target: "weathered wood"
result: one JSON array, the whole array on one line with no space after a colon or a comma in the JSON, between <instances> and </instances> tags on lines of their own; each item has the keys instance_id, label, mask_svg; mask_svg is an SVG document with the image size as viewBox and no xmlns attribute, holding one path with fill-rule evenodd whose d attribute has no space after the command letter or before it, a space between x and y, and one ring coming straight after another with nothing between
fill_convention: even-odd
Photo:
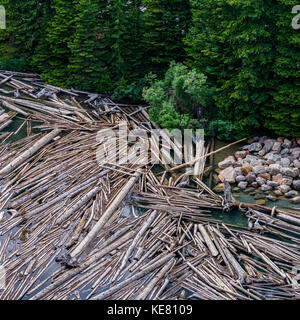
<instances>
[{"instance_id":1,"label":"weathered wood","mask_svg":"<svg viewBox=\"0 0 300 320\"><path fill-rule=\"evenodd\" d=\"M2 169L0 171L0 177L2 177L9 173L34 154L40 149L48 143L62 131L60 129L56 129L46 135L34 144L34 145L24 152L10 163Z\"/></svg>"},{"instance_id":2,"label":"weathered wood","mask_svg":"<svg viewBox=\"0 0 300 320\"><path fill-rule=\"evenodd\" d=\"M72 251L70 255L72 259L74 259L80 255L83 251L100 232L113 213L118 207L123 200L134 185L139 177L141 176L141 172L137 172L129 180L122 190L106 210L104 214L102 215L97 223L84 239L78 246L74 251Z\"/></svg>"}]
</instances>

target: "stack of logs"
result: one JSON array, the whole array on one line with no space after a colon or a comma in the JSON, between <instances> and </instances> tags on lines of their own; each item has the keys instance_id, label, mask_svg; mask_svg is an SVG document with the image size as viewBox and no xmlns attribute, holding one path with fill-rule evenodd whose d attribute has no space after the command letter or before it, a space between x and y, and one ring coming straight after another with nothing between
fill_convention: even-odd
<instances>
[{"instance_id":1,"label":"stack of logs","mask_svg":"<svg viewBox=\"0 0 300 320\"><path fill-rule=\"evenodd\" d=\"M193 157L185 156L186 164L179 166L153 142L152 149L158 159L160 171L134 148L143 138L139 138L129 146L122 143L122 137L118 136L118 124L125 123L128 133L138 129L149 131L154 127L144 107L113 103L108 97L72 89L68 90L43 84L38 75L0 71L0 104L7 112L9 122L15 116L23 121L18 129L0 134L0 264L5 268L5 285L0 290L0 300L19 299L71 300L88 299L96 300L105 299L160 300L169 299L259 300L268 299L299 299L300 291L297 281L297 269L300 265L300 210L286 210L236 202L230 195L230 189L224 197L215 194L202 180L206 159L210 154L210 145L200 144ZM246 226L236 226L219 219L235 206L245 218ZM114 133L118 143L117 154L118 162L108 156L112 141L103 139L108 130ZM13 143L10 137L21 130L26 131L23 138ZM181 170L185 166L195 169L195 175L191 177ZM123 159L125 150L130 161Z\"/></svg>"}]
</instances>

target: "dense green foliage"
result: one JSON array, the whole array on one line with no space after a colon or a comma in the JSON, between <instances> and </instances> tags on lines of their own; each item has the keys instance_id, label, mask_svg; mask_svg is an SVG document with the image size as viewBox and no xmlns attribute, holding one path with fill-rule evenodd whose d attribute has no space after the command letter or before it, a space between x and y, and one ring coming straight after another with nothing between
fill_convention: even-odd
<instances>
[{"instance_id":1,"label":"dense green foliage","mask_svg":"<svg viewBox=\"0 0 300 320\"><path fill-rule=\"evenodd\" d=\"M300 31L292 29L291 24L292 16L291 9L298 1L276 0L191 0L193 15L193 23L186 41L187 51L190 57L188 65L207 74L210 84L216 87L215 104L218 110L218 120L231 121L230 126L238 137L262 128L274 130L277 134L294 135L299 136L300 115L299 104L299 72L300 36Z\"/></svg>"},{"instance_id":2,"label":"dense green foliage","mask_svg":"<svg viewBox=\"0 0 300 320\"><path fill-rule=\"evenodd\" d=\"M180 63L172 62L163 80L157 80L155 75L149 75L150 87L144 90L143 95L144 99L151 105L150 116L158 124L169 129L182 128L180 129L200 127L200 123L196 119L204 119L209 112L212 104L212 94L214 89L209 88L206 84L206 78L203 74L198 73L194 70L189 70L187 67Z\"/></svg>"},{"instance_id":3,"label":"dense green foliage","mask_svg":"<svg viewBox=\"0 0 300 320\"><path fill-rule=\"evenodd\" d=\"M151 104L150 114L153 120L168 128L205 128L206 133L224 139L238 138L260 130L287 136L300 136L300 30L294 30L291 25L293 6L298 5L297 0L88 0L0 0L0 4L5 6L7 14L7 30L0 30L0 68L18 71L35 71L40 73L46 82L55 85L110 94L115 99L141 103L142 99Z\"/></svg>"}]
</instances>

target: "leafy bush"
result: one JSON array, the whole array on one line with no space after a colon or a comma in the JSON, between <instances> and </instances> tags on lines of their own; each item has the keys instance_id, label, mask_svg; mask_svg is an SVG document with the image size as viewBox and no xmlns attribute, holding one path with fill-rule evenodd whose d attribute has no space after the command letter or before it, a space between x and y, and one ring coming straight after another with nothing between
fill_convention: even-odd
<instances>
[{"instance_id":1,"label":"leafy bush","mask_svg":"<svg viewBox=\"0 0 300 320\"><path fill-rule=\"evenodd\" d=\"M144 89L143 94L144 99L149 103L151 107L149 113L151 120L162 126L163 128L172 129L178 128L181 129L187 129L196 128L200 126L199 120L205 117L209 112L211 105L214 88L209 88L206 84L206 78L203 74L198 73L194 70L190 70L181 63L172 62L163 79L158 81L155 74L148 74L148 79L150 87Z\"/></svg>"}]
</instances>

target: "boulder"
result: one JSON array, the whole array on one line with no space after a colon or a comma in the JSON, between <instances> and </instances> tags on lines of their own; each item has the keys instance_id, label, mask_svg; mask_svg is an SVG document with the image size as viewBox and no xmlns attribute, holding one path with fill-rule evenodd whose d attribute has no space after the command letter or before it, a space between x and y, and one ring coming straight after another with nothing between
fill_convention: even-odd
<instances>
[{"instance_id":1,"label":"boulder","mask_svg":"<svg viewBox=\"0 0 300 320\"><path fill-rule=\"evenodd\" d=\"M286 185L280 185L278 188L281 192L285 194L286 193L291 190L290 186Z\"/></svg>"},{"instance_id":2,"label":"boulder","mask_svg":"<svg viewBox=\"0 0 300 320\"><path fill-rule=\"evenodd\" d=\"M250 155L248 154L245 159L245 161L248 161L246 162L251 163L253 161L257 161L257 157L256 157L252 155Z\"/></svg>"},{"instance_id":3,"label":"boulder","mask_svg":"<svg viewBox=\"0 0 300 320\"><path fill-rule=\"evenodd\" d=\"M263 184L261 187L261 191L266 192L272 190L272 187L266 184Z\"/></svg>"},{"instance_id":4,"label":"boulder","mask_svg":"<svg viewBox=\"0 0 300 320\"><path fill-rule=\"evenodd\" d=\"M274 202L277 201L277 197L272 195L267 195L266 199L267 199Z\"/></svg>"},{"instance_id":5,"label":"boulder","mask_svg":"<svg viewBox=\"0 0 300 320\"><path fill-rule=\"evenodd\" d=\"M245 165L245 164L240 168L243 174L244 175L246 176L248 174L252 171L252 168L249 164Z\"/></svg>"},{"instance_id":6,"label":"boulder","mask_svg":"<svg viewBox=\"0 0 300 320\"><path fill-rule=\"evenodd\" d=\"M300 158L300 151L295 152L291 153L292 158L297 160L298 159Z\"/></svg>"},{"instance_id":7,"label":"boulder","mask_svg":"<svg viewBox=\"0 0 300 320\"><path fill-rule=\"evenodd\" d=\"M251 171L250 173L248 173L246 177L246 182L247 180L248 184L250 184L256 181L256 178L255 173L254 175Z\"/></svg>"},{"instance_id":8,"label":"boulder","mask_svg":"<svg viewBox=\"0 0 300 320\"><path fill-rule=\"evenodd\" d=\"M247 145L246 145L242 147L242 150L246 151L246 149L247 151L249 147L250 145L251 144ZM252 142L252 141L251 140L251 142Z\"/></svg>"},{"instance_id":9,"label":"boulder","mask_svg":"<svg viewBox=\"0 0 300 320\"><path fill-rule=\"evenodd\" d=\"M242 181L238 183L238 188L243 189L241 190L245 190L247 187L248 183L244 181Z\"/></svg>"},{"instance_id":10,"label":"boulder","mask_svg":"<svg viewBox=\"0 0 300 320\"><path fill-rule=\"evenodd\" d=\"M258 177L260 177L266 180L270 180L271 178L270 174L266 173L261 173L263 174L258 174Z\"/></svg>"},{"instance_id":11,"label":"boulder","mask_svg":"<svg viewBox=\"0 0 300 320\"><path fill-rule=\"evenodd\" d=\"M250 186L256 189L257 188L259 187L258 183L255 181L251 183Z\"/></svg>"},{"instance_id":12,"label":"boulder","mask_svg":"<svg viewBox=\"0 0 300 320\"><path fill-rule=\"evenodd\" d=\"M285 148L281 150L280 154L283 155L287 154L291 151L290 150L289 148Z\"/></svg>"},{"instance_id":13,"label":"boulder","mask_svg":"<svg viewBox=\"0 0 300 320\"><path fill-rule=\"evenodd\" d=\"M270 174L273 176L275 176L280 173L282 168L281 167L279 164L273 163L275 164L270 164L268 169Z\"/></svg>"},{"instance_id":14,"label":"boulder","mask_svg":"<svg viewBox=\"0 0 300 320\"><path fill-rule=\"evenodd\" d=\"M246 157L247 153L246 151L236 151L234 155L236 159L240 159L238 158L244 159Z\"/></svg>"},{"instance_id":15,"label":"boulder","mask_svg":"<svg viewBox=\"0 0 300 320\"><path fill-rule=\"evenodd\" d=\"M272 177L272 181L279 183L277 184L281 184L281 183L283 179L283 175L279 173L279 174L276 175Z\"/></svg>"},{"instance_id":16,"label":"boulder","mask_svg":"<svg viewBox=\"0 0 300 320\"><path fill-rule=\"evenodd\" d=\"M283 195L281 191L278 189L279 190L275 190L274 192L276 196L282 196Z\"/></svg>"},{"instance_id":17,"label":"boulder","mask_svg":"<svg viewBox=\"0 0 300 320\"><path fill-rule=\"evenodd\" d=\"M263 199L258 199L260 200L256 200L256 204L261 205L263 205L267 202Z\"/></svg>"},{"instance_id":18,"label":"boulder","mask_svg":"<svg viewBox=\"0 0 300 320\"><path fill-rule=\"evenodd\" d=\"M258 142L253 142L255 143L250 144L248 148L248 150L251 152L255 152L253 151L257 152L261 150L262 148L262 144Z\"/></svg>"},{"instance_id":19,"label":"boulder","mask_svg":"<svg viewBox=\"0 0 300 320\"><path fill-rule=\"evenodd\" d=\"M234 170L235 170L237 176L240 176L241 175L242 177L243 173L240 167L236 167Z\"/></svg>"},{"instance_id":20,"label":"boulder","mask_svg":"<svg viewBox=\"0 0 300 320\"><path fill-rule=\"evenodd\" d=\"M290 140L286 139L285 138L282 144L283 149L284 148L289 148L287 149L291 148L292 142Z\"/></svg>"},{"instance_id":21,"label":"boulder","mask_svg":"<svg viewBox=\"0 0 300 320\"><path fill-rule=\"evenodd\" d=\"M275 143L275 140L270 139L266 139L264 143L265 143L263 149L261 150L263 150L265 154L271 151L272 148Z\"/></svg>"},{"instance_id":22,"label":"boulder","mask_svg":"<svg viewBox=\"0 0 300 320\"><path fill-rule=\"evenodd\" d=\"M246 177L242 175L238 175L235 180L237 181L235 182L239 182L246 181Z\"/></svg>"},{"instance_id":23,"label":"boulder","mask_svg":"<svg viewBox=\"0 0 300 320\"><path fill-rule=\"evenodd\" d=\"M294 190L291 190L286 193L285 192L285 196L288 198L291 198L297 196L298 194L298 192Z\"/></svg>"},{"instance_id":24,"label":"boulder","mask_svg":"<svg viewBox=\"0 0 300 320\"><path fill-rule=\"evenodd\" d=\"M292 184L293 188L298 191L300 191L300 180L298 179L299 180L294 180Z\"/></svg>"},{"instance_id":25,"label":"boulder","mask_svg":"<svg viewBox=\"0 0 300 320\"><path fill-rule=\"evenodd\" d=\"M258 141L258 142L262 144L266 142L265 141L269 138L267 136L263 136L259 138Z\"/></svg>"},{"instance_id":26,"label":"boulder","mask_svg":"<svg viewBox=\"0 0 300 320\"><path fill-rule=\"evenodd\" d=\"M261 158L263 156L267 153L263 150L265 149L263 149L259 151L258 154Z\"/></svg>"},{"instance_id":27,"label":"boulder","mask_svg":"<svg viewBox=\"0 0 300 320\"><path fill-rule=\"evenodd\" d=\"M281 169L281 173L284 175L291 177L293 177L293 178L298 176L299 174L299 169L295 168L286 167L282 167Z\"/></svg>"},{"instance_id":28,"label":"boulder","mask_svg":"<svg viewBox=\"0 0 300 320\"><path fill-rule=\"evenodd\" d=\"M293 198L292 197L291 202L295 204L299 204L300 202L300 196L298 196Z\"/></svg>"},{"instance_id":29,"label":"boulder","mask_svg":"<svg viewBox=\"0 0 300 320\"><path fill-rule=\"evenodd\" d=\"M297 159L293 161L293 163L294 167L300 169L300 161Z\"/></svg>"},{"instance_id":30,"label":"boulder","mask_svg":"<svg viewBox=\"0 0 300 320\"><path fill-rule=\"evenodd\" d=\"M293 181L292 178L285 176L284 176L281 182L282 185L286 185L291 186Z\"/></svg>"},{"instance_id":31,"label":"boulder","mask_svg":"<svg viewBox=\"0 0 300 320\"><path fill-rule=\"evenodd\" d=\"M272 151L277 152L275 153L279 153L281 149L281 143L279 142L275 142L272 147Z\"/></svg>"},{"instance_id":32,"label":"boulder","mask_svg":"<svg viewBox=\"0 0 300 320\"><path fill-rule=\"evenodd\" d=\"M227 167L226 169L222 170L219 174L219 180L223 183L225 178L228 183L235 183L236 173L233 167Z\"/></svg>"},{"instance_id":33,"label":"boulder","mask_svg":"<svg viewBox=\"0 0 300 320\"><path fill-rule=\"evenodd\" d=\"M256 165L258 166L254 166L252 169L252 170L256 175L266 173L267 171L265 167L260 165Z\"/></svg>"},{"instance_id":34,"label":"boulder","mask_svg":"<svg viewBox=\"0 0 300 320\"><path fill-rule=\"evenodd\" d=\"M266 184L271 187L274 188L278 186L279 184L277 182L271 181L267 181Z\"/></svg>"},{"instance_id":35,"label":"boulder","mask_svg":"<svg viewBox=\"0 0 300 320\"><path fill-rule=\"evenodd\" d=\"M218 167L223 170L223 169L227 169L226 168L234 165L235 163L235 158L233 156L229 156L231 157L228 157L222 161L218 164Z\"/></svg>"},{"instance_id":36,"label":"boulder","mask_svg":"<svg viewBox=\"0 0 300 320\"><path fill-rule=\"evenodd\" d=\"M259 183L257 184L261 186L265 184L266 184L266 180L261 177L257 177L256 180L256 182Z\"/></svg>"},{"instance_id":37,"label":"boulder","mask_svg":"<svg viewBox=\"0 0 300 320\"><path fill-rule=\"evenodd\" d=\"M289 167L291 162L289 158L282 158L280 162L281 166L284 167Z\"/></svg>"},{"instance_id":38,"label":"boulder","mask_svg":"<svg viewBox=\"0 0 300 320\"><path fill-rule=\"evenodd\" d=\"M276 163L276 161L280 161L281 160L281 156L278 154L276 154L272 152L271 154L271 152L267 154L263 157L267 160L268 160L268 162L269 164Z\"/></svg>"}]
</instances>

